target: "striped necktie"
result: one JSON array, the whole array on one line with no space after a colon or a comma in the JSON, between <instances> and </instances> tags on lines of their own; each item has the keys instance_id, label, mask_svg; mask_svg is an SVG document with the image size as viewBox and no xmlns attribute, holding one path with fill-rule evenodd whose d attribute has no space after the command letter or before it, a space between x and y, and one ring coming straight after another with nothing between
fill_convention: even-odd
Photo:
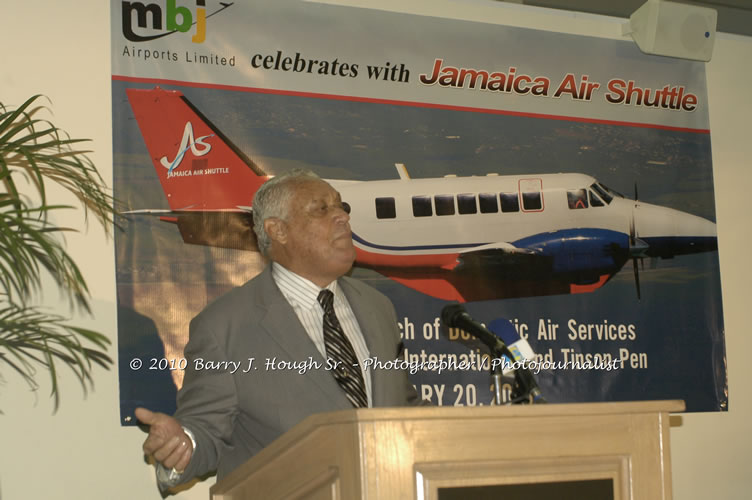
<instances>
[{"instance_id":1,"label":"striped necktie","mask_svg":"<svg viewBox=\"0 0 752 500\"><path fill-rule=\"evenodd\" d=\"M324 310L323 325L324 340L327 356L338 364L338 368L332 371L335 379L344 391L348 399L355 408L363 408L368 407L368 403L363 376L354 350L351 343L347 338L336 316L333 306L334 295L331 291L324 289L318 296L318 301Z\"/></svg>"}]
</instances>

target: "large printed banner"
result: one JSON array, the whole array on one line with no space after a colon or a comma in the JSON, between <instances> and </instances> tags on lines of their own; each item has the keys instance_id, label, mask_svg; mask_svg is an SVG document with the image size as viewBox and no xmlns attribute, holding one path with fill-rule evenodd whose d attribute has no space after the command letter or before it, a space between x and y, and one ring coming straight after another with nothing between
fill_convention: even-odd
<instances>
[{"instance_id":1,"label":"large printed banner","mask_svg":"<svg viewBox=\"0 0 752 500\"><path fill-rule=\"evenodd\" d=\"M212 299L255 276L264 266L250 228L253 193L266 178L295 168L310 168L338 189L349 208L357 258L352 274L387 294L396 306L405 348L399 360L423 397L439 405L490 405L488 348L462 331L442 326L441 310L457 301L479 322L501 326L506 318L535 351L534 374L548 402L684 399L690 412L727 410L728 400L706 85L703 63L642 54L633 43L487 24L295 1L237 3L181 0L134 2L116 0L112 5L112 91L115 194L129 210L116 242L121 408L122 423L131 424L136 405L171 412L186 363L183 354L190 320ZM317 370L317 359L255 359L255 370ZM246 370L250 353L240 353L221 369Z\"/></svg>"}]
</instances>

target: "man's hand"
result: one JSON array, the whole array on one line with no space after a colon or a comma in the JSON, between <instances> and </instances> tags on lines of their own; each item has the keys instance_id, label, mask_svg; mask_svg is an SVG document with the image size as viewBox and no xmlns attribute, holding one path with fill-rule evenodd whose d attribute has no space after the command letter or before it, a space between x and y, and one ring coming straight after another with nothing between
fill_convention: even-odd
<instances>
[{"instance_id":1,"label":"man's hand","mask_svg":"<svg viewBox=\"0 0 752 500\"><path fill-rule=\"evenodd\" d=\"M191 439L184 431L178 420L164 413L154 412L144 408L136 408L135 414L139 421L150 426L149 434L143 445L143 452L152 456L167 469L173 469L179 473L183 473L191 458L193 450Z\"/></svg>"}]
</instances>

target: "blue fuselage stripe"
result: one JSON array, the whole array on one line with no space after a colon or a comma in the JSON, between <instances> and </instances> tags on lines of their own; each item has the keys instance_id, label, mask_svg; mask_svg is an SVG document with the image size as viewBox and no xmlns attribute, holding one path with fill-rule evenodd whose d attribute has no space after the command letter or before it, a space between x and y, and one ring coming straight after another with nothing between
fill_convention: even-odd
<instances>
[{"instance_id":1,"label":"blue fuselage stripe","mask_svg":"<svg viewBox=\"0 0 752 500\"><path fill-rule=\"evenodd\" d=\"M520 248L532 248L546 242L580 239L599 240L607 239L611 241L623 238L626 234L610 230L587 228L577 228L536 234L514 241L508 242ZM383 245L370 242L353 232L352 236L354 241L364 246L377 250L382 250L400 252L427 250L444 250L453 251L474 248L496 242L482 242L455 244L418 245L406 246Z\"/></svg>"},{"instance_id":2,"label":"blue fuselage stripe","mask_svg":"<svg viewBox=\"0 0 752 500\"><path fill-rule=\"evenodd\" d=\"M432 245L399 246L383 245L373 243L365 240L353 232L352 235L354 241L372 249L394 251L405 251L428 250L440 250L444 249L449 250L453 250L471 248L487 244L487 243L448 244Z\"/></svg>"}]
</instances>

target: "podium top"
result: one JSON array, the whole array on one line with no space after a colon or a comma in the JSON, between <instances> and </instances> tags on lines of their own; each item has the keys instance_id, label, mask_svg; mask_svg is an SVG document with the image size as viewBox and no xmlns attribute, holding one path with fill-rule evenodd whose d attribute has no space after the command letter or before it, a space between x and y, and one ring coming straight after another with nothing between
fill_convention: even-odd
<instances>
[{"instance_id":1,"label":"podium top","mask_svg":"<svg viewBox=\"0 0 752 500\"><path fill-rule=\"evenodd\" d=\"M298 426L305 427L314 427L319 425L338 424L357 422L374 422L382 420L412 420L457 419L510 418L529 417L614 415L656 413L677 413L685 411L685 403L681 400L657 400L653 401L615 402L579 403L553 403L530 405L457 407L443 407L433 406L378 408L343 410L313 415L303 420Z\"/></svg>"}]
</instances>

